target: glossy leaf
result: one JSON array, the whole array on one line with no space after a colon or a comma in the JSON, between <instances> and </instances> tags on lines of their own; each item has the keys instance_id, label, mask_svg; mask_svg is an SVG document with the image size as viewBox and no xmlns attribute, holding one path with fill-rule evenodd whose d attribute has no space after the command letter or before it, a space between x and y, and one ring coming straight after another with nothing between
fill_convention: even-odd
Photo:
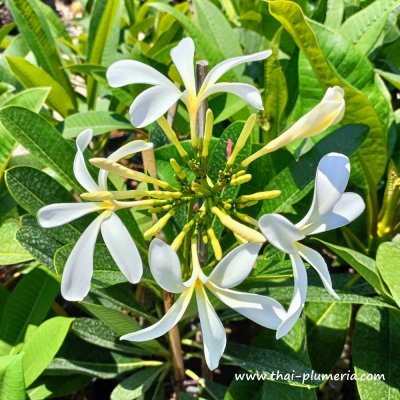
<instances>
[{"instance_id":1,"label":"glossy leaf","mask_svg":"<svg viewBox=\"0 0 400 400\"><path fill-rule=\"evenodd\" d=\"M0 399L11 400L25 400L25 389L23 372L22 365L22 355L10 355L6 356L0 357Z\"/></svg>"}]
</instances>

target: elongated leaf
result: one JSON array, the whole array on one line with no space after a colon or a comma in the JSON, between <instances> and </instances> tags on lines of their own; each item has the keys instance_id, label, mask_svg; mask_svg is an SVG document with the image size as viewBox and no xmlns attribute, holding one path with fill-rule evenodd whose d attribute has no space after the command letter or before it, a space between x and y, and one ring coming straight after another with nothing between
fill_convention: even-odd
<instances>
[{"instance_id":1,"label":"elongated leaf","mask_svg":"<svg viewBox=\"0 0 400 400\"><path fill-rule=\"evenodd\" d=\"M23 364L25 384L27 387L34 382L45 369L56 354L61 346L72 322L74 318L54 317L41 324L26 341L21 349L21 353L23 353Z\"/></svg>"},{"instance_id":2,"label":"elongated leaf","mask_svg":"<svg viewBox=\"0 0 400 400\"><path fill-rule=\"evenodd\" d=\"M398 74L391 73L386 71L383 71L379 69L375 69L376 72L383 78L394 86L395 88L400 89L400 75Z\"/></svg>"},{"instance_id":3,"label":"elongated leaf","mask_svg":"<svg viewBox=\"0 0 400 400\"><path fill-rule=\"evenodd\" d=\"M363 306L357 314L353 342L353 361L355 372L358 378L356 381L359 395L361 400L380 399L400 399L400 383L398 378L400 374L400 349L398 345L400 338L400 320L398 311L394 311L370 306ZM373 379L366 379L369 373L372 378ZM374 377L374 373L379 375Z\"/></svg>"},{"instance_id":4,"label":"elongated leaf","mask_svg":"<svg viewBox=\"0 0 400 400\"><path fill-rule=\"evenodd\" d=\"M98 135L116 130L132 130L133 126L128 120L117 114L108 113L103 111L88 111L90 112L75 114L70 116L65 119L64 123L63 136L66 138L74 138L82 131L89 128L93 129L93 134Z\"/></svg>"},{"instance_id":5,"label":"elongated leaf","mask_svg":"<svg viewBox=\"0 0 400 400\"><path fill-rule=\"evenodd\" d=\"M44 70L35 66L28 61L21 57L17 57L7 56L6 58L11 70L25 88L34 88L40 86L46 86L51 88L47 102L50 108L55 110L65 117L71 112L74 111L74 105L70 99L66 90L60 83Z\"/></svg>"},{"instance_id":6,"label":"elongated leaf","mask_svg":"<svg viewBox=\"0 0 400 400\"><path fill-rule=\"evenodd\" d=\"M359 67L359 63L364 63L364 68L372 68L368 61L362 59L362 53L352 49L350 44L343 38L332 30L313 21L307 22L300 7L295 3L288 1L271 1L269 5L270 12L285 28L291 35L298 46L304 53L310 62L317 77L323 87L340 86L346 91L346 113L343 121L349 123L360 123L360 121L369 126L370 132L359 153L365 160L375 181L378 182L385 170L387 155L385 140L385 127L376 110L376 100L370 102L369 97L370 93L365 93L348 83L348 76L339 74L337 66L357 74L363 82L370 77L361 74L355 66ZM343 64L343 57L341 51L346 53L350 61ZM375 97L382 96L376 89L373 89ZM313 30L317 30L318 42ZM330 62L334 65L335 69L331 68ZM337 63L331 61L333 57ZM386 101L381 97L379 101ZM342 47L338 46L338 41Z\"/></svg>"},{"instance_id":7,"label":"elongated leaf","mask_svg":"<svg viewBox=\"0 0 400 400\"><path fill-rule=\"evenodd\" d=\"M316 144L312 151L305 154L298 162L294 162L288 167L283 170L270 181L264 190L275 190L279 188L281 191L281 195L274 199L264 201L259 216L269 213L276 213L288 211L290 206L294 204L304 197L312 188L316 170L319 160L328 153L335 151L350 156L356 152L363 142L366 132L366 128L360 125L353 125L340 128L329 135Z\"/></svg>"},{"instance_id":8,"label":"elongated leaf","mask_svg":"<svg viewBox=\"0 0 400 400\"><path fill-rule=\"evenodd\" d=\"M59 132L43 118L33 112L23 108L14 106L10 106L0 110L0 121L11 135L27 149L40 161L45 165L53 169L65 183L74 188L78 187L72 170L73 161L75 157L75 151L72 145L62 138Z\"/></svg>"},{"instance_id":9,"label":"elongated leaf","mask_svg":"<svg viewBox=\"0 0 400 400\"><path fill-rule=\"evenodd\" d=\"M71 101L75 101L72 89L68 78L65 72L62 68L62 64L60 56L57 50L56 44L46 20L37 4L37 0L9 0L8 5L18 26L35 57L39 65L66 89L69 95Z\"/></svg>"},{"instance_id":10,"label":"elongated leaf","mask_svg":"<svg viewBox=\"0 0 400 400\"><path fill-rule=\"evenodd\" d=\"M334 367L342 352L350 322L352 304L334 303L329 304L323 303L310 303L306 305L307 328L307 343L308 351L312 366L316 371L327 373ZM324 357L321 357L321 348L324 348Z\"/></svg>"},{"instance_id":11,"label":"elongated leaf","mask_svg":"<svg viewBox=\"0 0 400 400\"><path fill-rule=\"evenodd\" d=\"M21 247L15 239L15 235L20 227L19 221L10 218L4 221L0 226L0 265L6 265L17 264L22 262L27 261L32 259L32 257L25 249Z\"/></svg>"},{"instance_id":12,"label":"elongated leaf","mask_svg":"<svg viewBox=\"0 0 400 400\"><path fill-rule=\"evenodd\" d=\"M368 54L374 47L376 43L384 31L385 25L392 10L399 5L398 0L381 0L373 2L346 20L340 28L339 33L341 34L355 45L355 47L363 53Z\"/></svg>"},{"instance_id":13,"label":"elongated leaf","mask_svg":"<svg viewBox=\"0 0 400 400\"><path fill-rule=\"evenodd\" d=\"M0 357L0 398L7 400L25 400L25 389L23 372L22 365L22 355L11 355L7 356Z\"/></svg>"},{"instance_id":14,"label":"elongated leaf","mask_svg":"<svg viewBox=\"0 0 400 400\"><path fill-rule=\"evenodd\" d=\"M289 355L273 350L259 348L252 346L248 346L237 344L228 344L223 359L241 367L243 369L261 374L265 374L265 379L271 379L280 382L297 386L317 386L321 381L311 377L312 369ZM286 373L290 377L287 381L279 376L275 379L271 374L279 371L283 377ZM302 374L309 374L304 376L309 378L302 381ZM291 373L295 371L294 375Z\"/></svg>"},{"instance_id":15,"label":"elongated leaf","mask_svg":"<svg viewBox=\"0 0 400 400\"><path fill-rule=\"evenodd\" d=\"M400 262L400 245L390 242L386 242L381 244L378 249L376 264L377 262L377 267L384 281L388 287L392 296L400 307L400 272L399 268Z\"/></svg>"},{"instance_id":16,"label":"elongated leaf","mask_svg":"<svg viewBox=\"0 0 400 400\"><path fill-rule=\"evenodd\" d=\"M327 8L325 21L325 25L326 25L334 29L336 29L340 27L342 22L345 5L345 4L344 0L327 0Z\"/></svg>"},{"instance_id":17,"label":"elongated leaf","mask_svg":"<svg viewBox=\"0 0 400 400\"><path fill-rule=\"evenodd\" d=\"M59 290L59 285L49 272L41 268L36 268L20 281L9 297L0 320L0 354L9 354L14 346L22 342L28 325L39 325L47 314L55 297Z\"/></svg>"},{"instance_id":18,"label":"elongated leaf","mask_svg":"<svg viewBox=\"0 0 400 400\"><path fill-rule=\"evenodd\" d=\"M145 395L148 390L152 384L161 372L163 368L161 367L150 367L137 372L125 379L119 384L115 388L111 394L111 400L132 400L137 399Z\"/></svg>"}]
</instances>

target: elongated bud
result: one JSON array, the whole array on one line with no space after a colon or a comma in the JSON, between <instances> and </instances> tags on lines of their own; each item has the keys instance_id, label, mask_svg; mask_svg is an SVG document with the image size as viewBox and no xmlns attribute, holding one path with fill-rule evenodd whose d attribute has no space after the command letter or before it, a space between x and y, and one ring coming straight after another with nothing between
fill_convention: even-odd
<instances>
[{"instance_id":1,"label":"elongated bud","mask_svg":"<svg viewBox=\"0 0 400 400\"><path fill-rule=\"evenodd\" d=\"M196 220L195 218L191 220L186 224L185 224L182 230L174 240L171 246L175 251L178 251L184 239L187 234L192 228Z\"/></svg>"},{"instance_id":2,"label":"elongated bud","mask_svg":"<svg viewBox=\"0 0 400 400\"><path fill-rule=\"evenodd\" d=\"M145 240L146 239L148 239L156 235L168 222L171 217L175 214L175 210L170 210L161 218L150 228L144 233Z\"/></svg>"},{"instance_id":3,"label":"elongated bud","mask_svg":"<svg viewBox=\"0 0 400 400\"><path fill-rule=\"evenodd\" d=\"M238 241L239 243L244 244L248 243L248 240L247 240L238 234L236 233L234 233L234 235Z\"/></svg>"},{"instance_id":4,"label":"elongated bud","mask_svg":"<svg viewBox=\"0 0 400 400\"><path fill-rule=\"evenodd\" d=\"M180 181L184 181L188 178L187 177L184 171L178 163L174 158L170 158L170 163L175 172L177 176Z\"/></svg>"},{"instance_id":5,"label":"elongated bud","mask_svg":"<svg viewBox=\"0 0 400 400\"><path fill-rule=\"evenodd\" d=\"M110 200L114 199L114 198L111 192L107 191L100 191L96 192L86 192L81 194L80 196L83 200L90 201L99 201Z\"/></svg>"},{"instance_id":6,"label":"elongated bud","mask_svg":"<svg viewBox=\"0 0 400 400\"><path fill-rule=\"evenodd\" d=\"M231 155L228 160L226 164L226 169L229 170L234 164L237 156L246 143L251 133L253 128L256 121L256 114L252 114L247 120L236 143Z\"/></svg>"},{"instance_id":7,"label":"elongated bud","mask_svg":"<svg viewBox=\"0 0 400 400\"><path fill-rule=\"evenodd\" d=\"M234 179L235 179L246 174L246 171L245 170L241 170L237 172L233 174L232 174L231 178Z\"/></svg>"},{"instance_id":8,"label":"elongated bud","mask_svg":"<svg viewBox=\"0 0 400 400\"><path fill-rule=\"evenodd\" d=\"M345 105L344 96L344 92L342 88L336 86L328 89L320 103L302 117L287 130L282 134L270 142L261 149L243 161L239 166L246 168L251 162L260 157L281 148L294 141L310 137L317 135L336 123L340 122L344 114Z\"/></svg>"},{"instance_id":9,"label":"elongated bud","mask_svg":"<svg viewBox=\"0 0 400 400\"><path fill-rule=\"evenodd\" d=\"M214 118L212 111L208 108L206 115L203 143L202 152L202 158L206 159L208 157L209 151L209 146L211 141L212 135L213 130Z\"/></svg>"},{"instance_id":10,"label":"elongated bud","mask_svg":"<svg viewBox=\"0 0 400 400\"><path fill-rule=\"evenodd\" d=\"M165 212L169 210L174 207L172 204L169 204L159 207L150 208L148 211L150 213L156 213Z\"/></svg>"},{"instance_id":11,"label":"elongated bud","mask_svg":"<svg viewBox=\"0 0 400 400\"><path fill-rule=\"evenodd\" d=\"M280 190L272 190L270 191L260 192L254 193L250 195L243 195L238 198L237 201L245 203L248 202L264 200L275 198L279 196L280 196L281 192Z\"/></svg>"},{"instance_id":12,"label":"elongated bud","mask_svg":"<svg viewBox=\"0 0 400 400\"><path fill-rule=\"evenodd\" d=\"M230 180L230 185L234 186L237 185L243 184L251 180L252 179L252 175L250 174L247 174L240 176L236 178Z\"/></svg>"},{"instance_id":13,"label":"elongated bud","mask_svg":"<svg viewBox=\"0 0 400 400\"><path fill-rule=\"evenodd\" d=\"M263 243L266 241L265 237L259 232L240 223L221 211L218 207L212 207L211 212L218 217L222 224L232 231L232 232L237 234L246 240L250 242Z\"/></svg>"},{"instance_id":14,"label":"elongated bud","mask_svg":"<svg viewBox=\"0 0 400 400\"><path fill-rule=\"evenodd\" d=\"M242 203L238 203L237 206L237 208L241 209L244 208L253 206L253 205L257 204L258 201L252 201L250 202Z\"/></svg>"},{"instance_id":15,"label":"elongated bud","mask_svg":"<svg viewBox=\"0 0 400 400\"><path fill-rule=\"evenodd\" d=\"M237 213L236 211L235 216L239 218L243 221L247 223L255 226L258 227L258 221L255 219L246 214L238 212Z\"/></svg>"},{"instance_id":16,"label":"elongated bud","mask_svg":"<svg viewBox=\"0 0 400 400\"><path fill-rule=\"evenodd\" d=\"M212 227L211 227L207 229L207 234L210 240L211 245L213 249L215 257L217 261L221 260L222 256L222 250L219 242Z\"/></svg>"},{"instance_id":17,"label":"elongated bud","mask_svg":"<svg viewBox=\"0 0 400 400\"><path fill-rule=\"evenodd\" d=\"M149 183L163 188L169 190L174 191L178 191L166 182L153 178L145 174L138 171L132 170L110 160L103 158L94 158L89 160L91 164L99 168L107 171L116 175L126 178Z\"/></svg>"},{"instance_id":18,"label":"elongated bud","mask_svg":"<svg viewBox=\"0 0 400 400\"><path fill-rule=\"evenodd\" d=\"M161 200L145 199L147 200L126 201L112 201L111 203L115 205L113 206L117 209L129 208L136 207L156 207L165 205L169 202L166 200Z\"/></svg>"},{"instance_id":19,"label":"elongated bud","mask_svg":"<svg viewBox=\"0 0 400 400\"><path fill-rule=\"evenodd\" d=\"M186 161L189 161L189 157L186 151L182 146L176 134L169 124L165 118L166 117L162 117L157 120L157 122L171 142L176 148L181 157Z\"/></svg>"}]
</instances>

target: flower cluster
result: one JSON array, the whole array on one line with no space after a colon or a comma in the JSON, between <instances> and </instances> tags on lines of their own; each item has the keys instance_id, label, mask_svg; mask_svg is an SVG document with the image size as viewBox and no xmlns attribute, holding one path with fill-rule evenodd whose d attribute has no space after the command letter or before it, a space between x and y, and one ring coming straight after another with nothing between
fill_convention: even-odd
<instances>
[{"instance_id":1,"label":"flower cluster","mask_svg":"<svg viewBox=\"0 0 400 400\"><path fill-rule=\"evenodd\" d=\"M230 308L262 326L276 330L278 338L287 334L298 319L306 301L307 277L303 259L317 271L327 291L336 298L326 263L320 254L299 242L307 236L343 226L354 220L364 209L363 199L355 193L345 193L350 171L349 159L342 154L330 153L322 158L317 168L313 201L307 215L296 225L277 213L264 215L257 221L245 213L246 208L258 202L280 196L282 188L230 198L221 195L225 190L251 181L252 177L247 168L253 161L294 141L316 135L342 120L345 106L343 89L336 87L329 88L320 103L286 131L247 158L240 161L238 156L248 140L256 121L256 114L249 117L232 149L228 152L225 166L214 181L208 176L208 162L213 130L213 112L207 111L203 135L199 139L195 133L199 107L208 96L218 92L227 92L238 96L256 109L262 109L261 96L255 87L244 83L216 83L226 72L243 63L264 60L272 53L267 51L223 61L211 70L197 91L194 70L194 42L186 37L171 52L171 57L182 79L183 90L150 66L131 60L118 61L109 67L107 75L110 86L116 87L139 83L153 85L134 99L130 109L133 126L140 127L157 122L178 152L181 159L171 159L170 163L175 173L175 184L167 183L154 176L127 168L119 162L127 156L139 152L152 151L152 144L135 139L106 158L91 158L90 163L99 169L98 184L94 181L85 163L84 152L92 138L91 130L83 131L76 140L77 152L74 164L74 172L77 180L86 191L80 195L82 202L44 206L39 212L38 219L41 226L48 228L59 226L89 213L100 212L78 240L66 263L62 279L62 294L67 300L80 301L88 294L93 270L93 255L96 239L100 231L109 252L128 281L132 283L140 282L143 270L141 256L127 229L116 213L119 209L138 207L146 209L154 215L162 214L144 234L146 240L155 237L182 207L189 211L186 223L170 245L156 237L151 241L148 254L150 270L159 286L167 292L180 294L176 301L160 321L140 331L125 335L122 339L134 341L145 341L164 335L181 319L194 294L196 299L203 338L205 358L210 369L216 368L224 351L226 340L224 328L207 296L208 291ZM287 311L278 301L263 295L232 290L249 276L261 248L266 241L289 256L293 266L294 286L293 297ZM191 150L184 146L163 115L179 98L186 105L189 114ZM118 191L107 188L108 173L146 183L150 189ZM213 224L215 218L235 236L239 245L224 255ZM199 262L198 240L210 244L217 263L207 277Z\"/></svg>"}]
</instances>

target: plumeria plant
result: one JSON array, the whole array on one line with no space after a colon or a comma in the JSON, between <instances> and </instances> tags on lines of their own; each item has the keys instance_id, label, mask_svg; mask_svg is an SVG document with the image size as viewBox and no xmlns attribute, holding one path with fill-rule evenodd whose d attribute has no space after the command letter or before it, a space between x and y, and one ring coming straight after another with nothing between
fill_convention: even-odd
<instances>
[{"instance_id":1,"label":"plumeria plant","mask_svg":"<svg viewBox=\"0 0 400 400\"><path fill-rule=\"evenodd\" d=\"M328 373L342 373L341 382L355 380L360 400L400 396L396 343L399 338L399 203L400 196L399 149L396 139L398 118L389 97L399 85L397 74L379 69L398 61L393 55L399 32L395 25L397 5L392 0L375 1L349 18L350 10L321 1L315 9L287 1L225 1L220 3L207 0L180 3L94 0L75 8L65 28L52 10L37 0L9 0L9 7L20 33L0 57L0 74L4 80L0 100L0 174L6 169L4 183L0 183L0 223L0 237L11 243L7 254L0 245L0 262L10 266L5 275L0 268L0 325L0 399L57 398L81 391L86 399L131 399L194 398L240 400L343 398L345 383L337 389ZM8 42L15 23L0 29L2 43ZM111 389L98 390L104 379L109 381ZM373 379L358 380L360 374L373 375Z\"/></svg>"}]
</instances>

